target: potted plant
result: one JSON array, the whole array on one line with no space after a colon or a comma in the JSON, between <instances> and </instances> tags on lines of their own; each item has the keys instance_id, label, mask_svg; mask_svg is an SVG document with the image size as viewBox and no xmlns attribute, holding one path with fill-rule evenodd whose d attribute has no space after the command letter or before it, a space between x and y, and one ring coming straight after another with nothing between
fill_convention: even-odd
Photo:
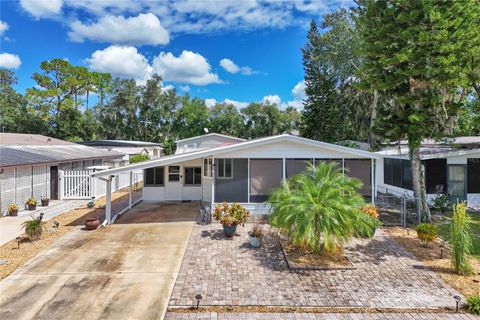
<instances>
[{"instance_id":1,"label":"potted plant","mask_svg":"<svg viewBox=\"0 0 480 320\"><path fill-rule=\"evenodd\" d=\"M85 223L85 228L88 230L93 230L97 229L100 224L100 221L98 216L93 216L95 217L87 217Z\"/></svg>"},{"instance_id":2,"label":"potted plant","mask_svg":"<svg viewBox=\"0 0 480 320\"><path fill-rule=\"evenodd\" d=\"M41 203L42 207L45 207L49 205L49 198L42 196L41 199Z\"/></svg>"},{"instance_id":3,"label":"potted plant","mask_svg":"<svg viewBox=\"0 0 480 320\"><path fill-rule=\"evenodd\" d=\"M416 226L416 230L418 238L420 239L425 246L436 238L437 234L437 231L435 225L427 223L423 223Z\"/></svg>"},{"instance_id":4,"label":"potted plant","mask_svg":"<svg viewBox=\"0 0 480 320\"><path fill-rule=\"evenodd\" d=\"M26 234L27 234L30 241L35 241L39 239L42 233L43 229L43 224L42 219L43 215L40 215L40 216L36 218L32 216L30 217L33 219L23 222L22 225L25 229Z\"/></svg>"},{"instance_id":5,"label":"potted plant","mask_svg":"<svg viewBox=\"0 0 480 320\"><path fill-rule=\"evenodd\" d=\"M249 234L249 240L250 246L254 248L258 248L261 246L262 242L263 233L261 225L258 223L254 223L252 229Z\"/></svg>"},{"instance_id":6,"label":"potted plant","mask_svg":"<svg viewBox=\"0 0 480 320\"><path fill-rule=\"evenodd\" d=\"M13 204L9 205L7 209L8 215L12 216L16 216L18 213L19 208L17 204L15 203L11 203Z\"/></svg>"},{"instance_id":7,"label":"potted plant","mask_svg":"<svg viewBox=\"0 0 480 320\"><path fill-rule=\"evenodd\" d=\"M238 225L242 225L243 226L249 215L249 211L236 202L230 205L226 201L221 204L217 204L213 214L214 218L222 224L224 233L226 237L230 238L234 236Z\"/></svg>"},{"instance_id":8,"label":"potted plant","mask_svg":"<svg viewBox=\"0 0 480 320\"><path fill-rule=\"evenodd\" d=\"M36 210L37 202L35 198L31 197L32 198L27 199L25 203L27 206L28 210Z\"/></svg>"}]
</instances>

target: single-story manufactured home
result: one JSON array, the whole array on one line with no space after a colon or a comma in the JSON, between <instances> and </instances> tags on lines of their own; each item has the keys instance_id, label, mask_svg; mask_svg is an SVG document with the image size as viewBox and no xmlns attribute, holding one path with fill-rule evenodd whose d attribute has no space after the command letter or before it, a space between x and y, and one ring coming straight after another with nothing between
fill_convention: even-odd
<instances>
[{"instance_id":1,"label":"single-story manufactured home","mask_svg":"<svg viewBox=\"0 0 480 320\"><path fill-rule=\"evenodd\" d=\"M361 191L365 197L374 200L376 191L375 165L379 155L369 152L285 134L246 141L242 139L215 134L211 134L193 138L188 141L180 141L176 155L167 156L154 160L92 173L93 176L107 180L107 189L111 175L134 170L144 170L143 201L152 202L200 200L214 204L224 202L239 202L252 212L260 214L268 213L269 207L265 203L270 193L281 184L281 181L303 171L308 163L335 162L351 176L359 179L364 183ZM107 190L107 220L110 219L108 202L109 196ZM188 151L182 150L182 144L187 145Z\"/></svg>"},{"instance_id":2,"label":"single-story manufactured home","mask_svg":"<svg viewBox=\"0 0 480 320\"><path fill-rule=\"evenodd\" d=\"M112 161L123 157L123 154L111 151L105 151L41 135L34 134L0 133L0 213L5 214L9 205L15 203L22 209L26 200L33 196L38 202L42 196L54 200L59 199L59 171L82 170L94 166L102 166L107 161Z\"/></svg>"},{"instance_id":3,"label":"single-story manufactured home","mask_svg":"<svg viewBox=\"0 0 480 320\"><path fill-rule=\"evenodd\" d=\"M480 137L459 137L451 141L443 142L436 142L428 140L423 142L420 150L428 197L431 199L443 193L449 195L451 202L466 201L469 207L480 207ZM378 162L377 170L378 186L379 192L397 195L413 196L411 168L408 147L405 142L401 142L395 146L388 147L378 153L381 157Z\"/></svg>"}]
</instances>

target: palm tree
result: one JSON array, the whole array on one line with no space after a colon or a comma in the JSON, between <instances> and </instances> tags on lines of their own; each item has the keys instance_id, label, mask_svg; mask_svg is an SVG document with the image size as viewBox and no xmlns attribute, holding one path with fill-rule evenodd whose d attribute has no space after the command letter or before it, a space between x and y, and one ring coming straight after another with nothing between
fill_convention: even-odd
<instances>
[{"instance_id":1,"label":"palm tree","mask_svg":"<svg viewBox=\"0 0 480 320\"><path fill-rule=\"evenodd\" d=\"M332 163L323 163L317 166L308 165L306 171L283 182L280 188L275 191L269 199L273 210L269 223L284 232L293 245L301 246L315 252L324 251L334 251L343 242L354 236L372 236L376 226L376 220L359 210L366 204L359 192L362 184L359 180L349 178L344 174Z\"/></svg>"}]
</instances>

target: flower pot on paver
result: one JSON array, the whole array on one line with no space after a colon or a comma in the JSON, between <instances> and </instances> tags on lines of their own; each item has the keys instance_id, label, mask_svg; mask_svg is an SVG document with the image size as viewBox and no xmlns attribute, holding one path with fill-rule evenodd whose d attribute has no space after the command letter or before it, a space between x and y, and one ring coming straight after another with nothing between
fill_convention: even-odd
<instances>
[{"instance_id":1,"label":"flower pot on paver","mask_svg":"<svg viewBox=\"0 0 480 320\"><path fill-rule=\"evenodd\" d=\"M262 242L263 232L261 226L257 223L256 222L253 226L252 231L249 232L249 240L250 246L254 248L258 248L261 246Z\"/></svg>"},{"instance_id":2,"label":"flower pot on paver","mask_svg":"<svg viewBox=\"0 0 480 320\"><path fill-rule=\"evenodd\" d=\"M223 226L223 230L224 234L227 238L231 238L235 235L237 227L237 226L238 225L234 224L230 226L224 225Z\"/></svg>"},{"instance_id":3,"label":"flower pot on paver","mask_svg":"<svg viewBox=\"0 0 480 320\"><path fill-rule=\"evenodd\" d=\"M13 203L7 208L8 215L13 216L17 216L18 214L19 208L17 204Z\"/></svg>"},{"instance_id":4,"label":"flower pot on paver","mask_svg":"<svg viewBox=\"0 0 480 320\"><path fill-rule=\"evenodd\" d=\"M28 210L32 211L36 210L37 205L36 204L34 205L27 205Z\"/></svg>"},{"instance_id":5,"label":"flower pot on paver","mask_svg":"<svg viewBox=\"0 0 480 320\"><path fill-rule=\"evenodd\" d=\"M32 197L32 198L27 199L25 203L27 207L28 210L36 210L37 202L37 200L36 199Z\"/></svg>"},{"instance_id":6,"label":"flower pot on paver","mask_svg":"<svg viewBox=\"0 0 480 320\"><path fill-rule=\"evenodd\" d=\"M98 216L94 217L90 217L86 219L85 224L85 228L88 230L93 230L97 229L100 224L100 221Z\"/></svg>"},{"instance_id":7,"label":"flower pot on paver","mask_svg":"<svg viewBox=\"0 0 480 320\"><path fill-rule=\"evenodd\" d=\"M45 207L49 205L49 199L47 198L43 198L42 197L41 202L42 207Z\"/></svg>"}]
</instances>

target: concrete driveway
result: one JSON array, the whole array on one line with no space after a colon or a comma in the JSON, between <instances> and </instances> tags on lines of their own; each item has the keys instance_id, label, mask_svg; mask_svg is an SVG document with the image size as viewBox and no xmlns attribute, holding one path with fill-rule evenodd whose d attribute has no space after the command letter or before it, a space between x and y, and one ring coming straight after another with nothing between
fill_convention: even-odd
<instances>
[{"instance_id":1,"label":"concrete driveway","mask_svg":"<svg viewBox=\"0 0 480 320\"><path fill-rule=\"evenodd\" d=\"M198 209L198 202L160 205L151 205L142 203L117 220L116 224L95 231L75 230L65 236L0 283L0 320L13 319L161 319L164 315L172 288L178 273Z\"/></svg>"}]
</instances>

